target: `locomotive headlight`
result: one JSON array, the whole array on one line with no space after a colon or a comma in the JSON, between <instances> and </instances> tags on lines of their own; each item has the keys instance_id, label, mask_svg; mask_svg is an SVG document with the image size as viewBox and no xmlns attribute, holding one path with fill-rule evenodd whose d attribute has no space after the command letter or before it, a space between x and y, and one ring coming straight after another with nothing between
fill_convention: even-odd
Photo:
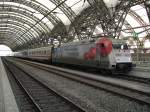
<instances>
[{"instance_id":1,"label":"locomotive headlight","mask_svg":"<svg viewBox=\"0 0 150 112\"><path fill-rule=\"evenodd\" d=\"M132 61L131 57L127 58L130 60L128 61Z\"/></svg>"}]
</instances>

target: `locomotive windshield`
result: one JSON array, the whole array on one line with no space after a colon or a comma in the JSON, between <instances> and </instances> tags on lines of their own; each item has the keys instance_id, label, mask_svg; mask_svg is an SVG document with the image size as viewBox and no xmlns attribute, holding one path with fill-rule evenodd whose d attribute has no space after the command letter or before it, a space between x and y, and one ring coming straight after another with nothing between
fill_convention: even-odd
<instances>
[{"instance_id":1,"label":"locomotive windshield","mask_svg":"<svg viewBox=\"0 0 150 112\"><path fill-rule=\"evenodd\" d=\"M127 49L128 49L128 48L127 44L113 44L113 48L116 49L125 49L123 50Z\"/></svg>"}]
</instances>

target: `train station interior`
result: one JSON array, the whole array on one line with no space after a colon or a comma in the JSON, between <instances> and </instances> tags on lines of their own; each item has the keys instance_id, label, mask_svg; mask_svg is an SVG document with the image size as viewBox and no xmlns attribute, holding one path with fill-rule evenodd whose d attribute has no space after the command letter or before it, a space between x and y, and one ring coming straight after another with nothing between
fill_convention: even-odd
<instances>
[{"instance_id":1,"label":"train station interior","mask_svg":"<svg viewBox=\"0 0 150 112\"><path fill-rule=\"evenodd\" d=\"M150 30L150 0L0 0L0 112L150 112Z\"/></svg>"}]
</instances>

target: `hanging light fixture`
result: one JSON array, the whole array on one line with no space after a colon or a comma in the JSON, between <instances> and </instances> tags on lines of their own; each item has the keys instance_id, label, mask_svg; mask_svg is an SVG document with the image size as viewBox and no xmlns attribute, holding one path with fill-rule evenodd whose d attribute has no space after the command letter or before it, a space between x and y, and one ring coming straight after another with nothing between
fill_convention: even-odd
<instances>
[{"instance_id":1,"label":"hanging light fixture","mask_svg":"<svg viewBox=\"0 0 150 112\"><path fill-rule=\"evenodd\" d=\"M118 2L118 0L104 0L105 3L108 8L111 8L116 6Z\"/></svg>"},{"instance_id":2,"label":"hanging light fixture","mask_svg":"<svg viewBox=\"0 0 150 112\"><path fill-rule=\"evenodd\" d=\"M117 0L103 0L109 10L111 15L113 16L114 11L115 13L115 8L119 1Z\"/></svg>"},{"instance_id":3,"label":"hanging light fixture","mask_svg":"<svg viewBox=\"0 0 150 112\"><path fill-rule=\"evenodd\" d=\"M150 5L150 0L148 0L146 1L145 2L146 5Z\"/></svg>"}]
</instances>

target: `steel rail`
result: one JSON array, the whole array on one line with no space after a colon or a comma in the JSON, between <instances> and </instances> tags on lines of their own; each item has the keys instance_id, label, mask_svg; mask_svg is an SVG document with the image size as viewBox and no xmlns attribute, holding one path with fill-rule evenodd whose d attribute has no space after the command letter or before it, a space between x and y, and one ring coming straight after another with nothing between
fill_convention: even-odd
<instances>
[{"instance_id":1,"label":"steel rail","mask_svg":"<svg viewBox=\"0 0 150 112\"><path fill-rule=\"evenodd\" d=\"M50 91L51 91L55 94L57 94L55 95L61 97L64 101L70 103L68 104L72 104L70 105L75 107L72 107L76 109L80 111L78 112L85 112L85 110L78 105L73 102L66 97L61 95L61 94L57 92L53 89L48 87L46 84L39 80L35 78L31 75L29 74L31 73L28 73L20 67L13 63L8 61L9 60L4 60L8 62L7 63L11 64L22 72L35 81ZM28 93L28 92L26 89L27 93L31 96L31 97L34 101L35 102L37 102L33 99L35 98L32 98L32 95L29 94L31 93ZM20 81L21 85L25 88L22 83L21 81ZM20 80L20 79L17 78L17 80ZM41 109L42 111L39 112L43 112L43 110ZM39 108L41 107L37 104L39 107ZM13 73L13 70L12 71Z\"/></svg>"},{"instance_id":2,"label":"steel rail","mask_svg":"<svg viewBox=\"0 0 150 112\"><path fill-rule=\"evenodd\" d=\"M7 63L4 61L3 61L6 66L8 71L11 73L18 84L28 96L37 109L39 112L43 112L41 108L39 106L34 99L33 97L32 99L32 97L29 93L25 88L22 83L15 75L11 69L9 68L8 63Z\"/></svg>"}]
</instances>

